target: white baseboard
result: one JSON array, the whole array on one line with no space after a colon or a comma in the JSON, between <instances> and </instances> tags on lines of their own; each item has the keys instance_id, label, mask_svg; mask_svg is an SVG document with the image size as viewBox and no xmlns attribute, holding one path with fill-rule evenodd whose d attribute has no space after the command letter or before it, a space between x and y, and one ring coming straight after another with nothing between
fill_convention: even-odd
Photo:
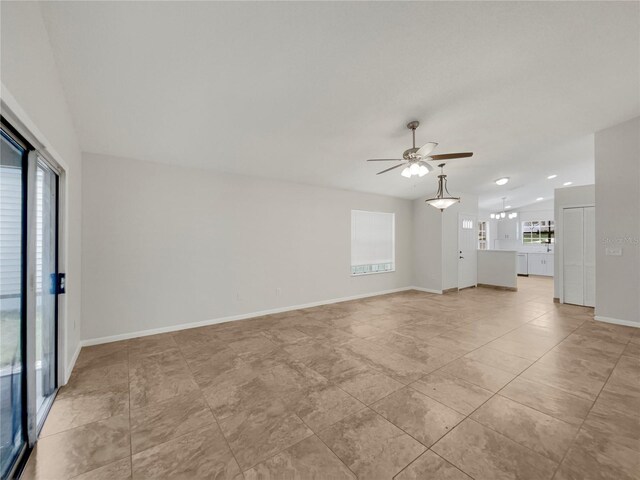
<instances>
[{"instance_id":1,"label":"white baseboard","mask_svg":"<svg viewBox=\"0 0 640 480\"><path fill-rule=\"evenodd\" d=\"M70 361L69 362L66 366L65 370L65 374L64 385L68 382L78 357L83 344L81 340L78 344L76 349Z\"/></svg>"},{"instance_id":2,"label":"white baseboard","mask_svg":"<svg viewBox=\"0 0 640 480\"><path fill-rule=\"evenodd\" d=\"M640 328L640 322L638 322L627 320L617 319L609 317L600 316L596 315L594 318L595 320L607 323L615 324L624 326L628 326L638 328Z\"/></svg>"},{"instance_id":3,"label":"white baseboard","mask_svg":"<svg viewBox=\"0 0 640 480\"><path fill-rule=\"evenodd\" d=\"M336 303L411 290L417 290L432 293L443 293L411 286L370 293L363 294L316 302L272 309L243 314L223 317L204 321L181 324L115 335L82 340L80 346L89 346L146 336L183 330L228 322L248 319L278 313Z\"/></svg>"},{"instance_id":4,"label":"white baseboard","mask_svg":"<svg viewBox=\"0 0 640 480\"><path fill-rule=\"evenodd\" d=\"M411 289L423 292L429 293L442 295L444 291L440 290L431 289L420 287L414 286L409 289Z\"/></svg>"}]
</instances>

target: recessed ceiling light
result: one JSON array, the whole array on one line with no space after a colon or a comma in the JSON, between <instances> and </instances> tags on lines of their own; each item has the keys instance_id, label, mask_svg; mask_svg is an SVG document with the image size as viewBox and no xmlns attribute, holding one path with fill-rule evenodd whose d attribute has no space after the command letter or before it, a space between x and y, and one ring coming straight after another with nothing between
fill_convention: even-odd
<instances>
[{"instance_id":1,"label":"recessed ceiling light","mask_svg":"<svg viewBox=\"0 0 640 480\"><path fill-rule=\"evenodd\" d=\"M566 182L565 183L564 181L563 186L568 186L572 184L572 182L570 181Z\"/></svg>"},{"instance_id":2,"label":"recessed ceiling light","mask_svg":"<svg viewBox=\"0 0 640 480\"><path fill-rule=\"evenodd\" d=\"M503 177L496 180L495 181L496 184L501 186L507 184L509 180L509 177Z\"/></svg>"},{"instance_id":3,"label":"recessed ceiling light","mask_svg":"<svg viewBox=\"0 0 640 480\"><path fill-rule=\"evenodd\" d=\"M509 209L512 208L511 205L507 205L506 207L505 205L505 209Z\"/></svg>"},{"instance_id":4,"label":"recessed ceiling light","mask_svg":"<svg viewBox=\"0 0 640 480\"><path fill-rule=\"evenodd\" d=\"M557 177L557 175L555 174L551 174L553 175L550 175L546 178L550 179L553 179Z\"/></svg>"},{"instance_id":5,"label":"recessed ceiling light","mask_svg":"<svg viewBox=\"0 0 640 480\"><path fill-rule=\"evenodd\" d=\"M535 201L540 201L544 199L543 197L539 197L535 199L537 200Z\"/></svg>"}]
</instances>

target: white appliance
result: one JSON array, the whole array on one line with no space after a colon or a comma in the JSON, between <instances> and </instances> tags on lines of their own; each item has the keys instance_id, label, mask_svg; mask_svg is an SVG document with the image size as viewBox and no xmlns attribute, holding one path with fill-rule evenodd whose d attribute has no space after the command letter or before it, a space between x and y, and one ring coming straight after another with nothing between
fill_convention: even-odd
<instances>
[{"instance_id":1,"label":"white appliance","mask_svg":"<svg viewBox=\"0 0 640 480\"><path fill-rule=\"evenodd\" d=\"M528 264L527 253L518 253L517 256L517 274L520 275L528 275Z\"/></svg>"}]
</instances>

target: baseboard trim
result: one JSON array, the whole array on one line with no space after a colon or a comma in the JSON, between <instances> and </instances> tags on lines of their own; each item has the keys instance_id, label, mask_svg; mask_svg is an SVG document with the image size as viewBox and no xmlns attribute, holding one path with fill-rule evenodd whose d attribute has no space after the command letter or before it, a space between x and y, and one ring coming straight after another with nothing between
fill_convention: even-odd
<instances>
[{"instance_id":1,"label":"baseboard trim","mask_svg":"<svg viewBox=\"0 0 640 480\"><path fill-rule=\"evenodd\" d=\"M518 291L518 288L516 287L503 286L487 284L478 284L478 287L496 289L494 290L513 291Z\"/></svg>"},{"instance_id":2,"label":"baseboard trim","mask_svg":"<svg viewBox=\"0 0 640 480\"><path fill-rule=\"evenodd\" d=\"M365 298L401 292L411 290L416 290L427 291L417 287L409 286L399 288L370 293L363 294L291 306L252 312L244 314L223 317L202 321L138 331L115 335L82 340L80 346L90 346L141 337L177 331L223 323L248 319L267 315L280 313L307 308L355 300ZM429 293L442 293L438 292L430 291Z\"/></svg>"},{"instance_id":3,"label":"baseboard trim","mask_svg":"<svg viewBox=\"0 0 640 480\"><path fill-rule=\"evenodd\" d=\"M560 301L559 297L554 297L553 299L553 303L560 303Z\"/></svg>"},{"instance_id":4,"label":"baseboard trim","mask_svg":"<svg viewBox=\"0 0 640 480\"><path fill-rule=\"evenodd\" d=\"M607 323L638 328L640 328L640 322L636 322L628 320L618 319L596 315L594 318L595 320Z\"/></svg>"},{"instance_id":5,"label":"baseboard trim","mask_svg":"<svg viewBox=\"0 0 640 480\"><path fill-rule=\"evenodd\" d=\"M444 289L442 290L442 294L455 293L456 293L459 291L458 287L454 287L452 288Z\"/></svg>"},{"instance_id":6,"label":"baseboard trim","mask_svg":"<svg viewBox=\"0 0 640 480\"><path fill-rule=\"evenodd\" d=\"M420 287L414 286L409 289L420 291L422 292L435 294L442 295L444 291L440 290L431 289Z\"/></svg>"},{"instance_id":7,"label":"baseboard trim","mask_svg":"<svg viewBox=\"0 0 640 480\"><path fill-rule=\"evenodd\" d=\"M65 375L64 384L68 383L70 377L78 357L80 352L83 345L82 341L81 340L78 344L76 349L71 359L67 365L65 367Z\"/></svg>"}]
</instances>

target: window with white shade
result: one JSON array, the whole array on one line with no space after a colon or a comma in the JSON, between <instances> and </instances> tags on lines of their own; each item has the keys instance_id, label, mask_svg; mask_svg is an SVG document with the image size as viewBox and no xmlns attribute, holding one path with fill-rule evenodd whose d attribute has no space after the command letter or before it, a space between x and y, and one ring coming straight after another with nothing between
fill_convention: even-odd
<instances>
[{"instance_id":1,"label":"window with white shade","mask_svg":"<svg viewBox=\"0 0 640 480\"><path fill-rule=\"evenodd\" d=\"M357 210L351 210L351 275L359 275L395 271L395 217L394 213L373 212Z\"/></svg>"}]
</instances>

